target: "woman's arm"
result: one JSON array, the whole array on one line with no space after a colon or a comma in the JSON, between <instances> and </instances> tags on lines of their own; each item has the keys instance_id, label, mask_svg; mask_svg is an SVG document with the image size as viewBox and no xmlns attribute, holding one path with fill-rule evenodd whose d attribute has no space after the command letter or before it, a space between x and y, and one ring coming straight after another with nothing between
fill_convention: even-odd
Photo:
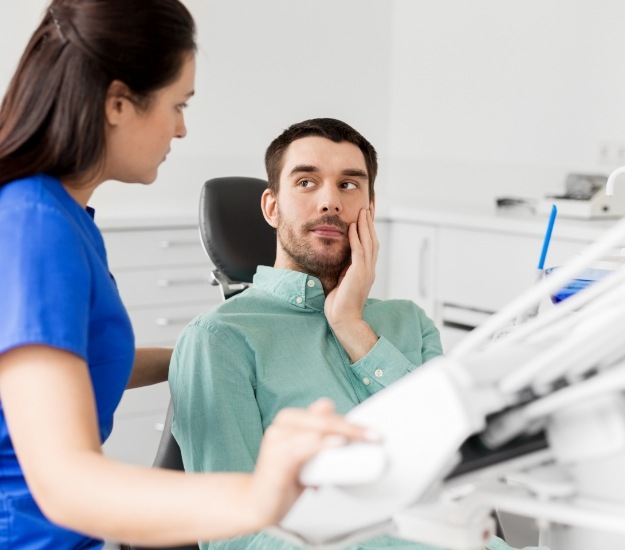
<instances>
[{"instance_id":1,"label":"woman's arm","mask_svg":"<svg viewBox=\"0 0 625 550\"><path fill-rule=\"evenodd\" d=\"M301 490L297 482L297 473L302 464L324 446L324 437L329 434L339 434L351 439L365 437L364 430L351 425L331 413L331 407L325 403L317 404L308 411L286 411L277 418L261 448L261 455L255 475L235 474L192 474L145 468L119 463L105 457L101 452L93 393L87 367L82 359L68 352L43 346L25 346L0 354L0 396L13 442L27 481L39 506L51 520L69 528L103 538L126 541L138 544L169 544L228 537L253 532L275 523L288 508Z\"/></svg>"},{"instance_id":2,"label":"woman's arm","mask_svg":"<svg viewBox=\"0 0 625 550\"><path fill-rule=\"evenodd\" d=\"M135 352L135 359L130 379L126 389L141 387L167 381L170 361L173 349L169 348L137 348Z\"/></svg>"}]
</instances>

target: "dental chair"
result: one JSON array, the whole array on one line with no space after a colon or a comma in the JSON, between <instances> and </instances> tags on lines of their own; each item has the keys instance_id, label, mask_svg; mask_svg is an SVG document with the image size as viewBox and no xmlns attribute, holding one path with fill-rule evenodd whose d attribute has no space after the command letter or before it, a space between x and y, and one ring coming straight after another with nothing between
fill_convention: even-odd
<instances>
[{"instance_id":1,"label":"dental chair","mask_svg":"<svg viewBox=\"0 0 625 550\"><path fill-rule=\"evenodd\" d=\"M212 273L212 284L219 286L224 300L239 293L251 285L254 274L258 265L274 265L276 251L275 232L266 222L261 211L261 195L267 187L267 181L249 177L221 177L210 179L205 182L200 195L199 216L200 237L204 248L215 268ZM184 470L180 449L171 432L173 408L171 400L167 412L163 431L152 467L176 470ZM198 544L170 547L158 547L164 550L198 550ZM148 550L147 547L121 545L119 550Z\"/></svg>"},{"instance_id":2,"label":"dental chair","mask_svg":"<svg viewBox=\"0 0 625 550\"><path fill-rule=\"evenodd\" d=\"M221 177L208 180L204 185L201 193L199 218L201 238L204 248L216 268L213 272L213 284L219 285L224 300L251 286L253 276L258 265L274 265L276 251L276 241L275 232L263 217L260 205L263 192L267 189L267 182L261 179L246 177Z\"/></svg>"}]
</instances>

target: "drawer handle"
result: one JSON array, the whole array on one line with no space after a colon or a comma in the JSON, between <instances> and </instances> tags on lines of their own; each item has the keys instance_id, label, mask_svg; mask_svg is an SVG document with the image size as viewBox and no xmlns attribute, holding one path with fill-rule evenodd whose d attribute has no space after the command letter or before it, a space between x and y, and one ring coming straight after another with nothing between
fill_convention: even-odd
<instances>
[{"instance_id":1,"label":"drawer handle","mask_svg":"<svg viewBox=\"0 0 625 550\"><path fill-rule=\"evenodd\" d=\"M158 432L163 432L165 426L163 422L158 422L154 424L154 429Z\"/></svg>"},{"instance_id":2,"label":"drawer handle","mask_svg":"<svg viewBox=\"0 0 625 550\"><path fill-rule=\"evenodd\" d=\"M206 278L174 279L165 278L161 278L156 280L156 286L161 288L165 288L176 285L185 285L210 284L210 279L207 274Z\"/></svg>"},{"instance_id":3,"label":"drawer handle","mask_svg":"<svg viewBox=\"0 0 625 550\"><path fill-rule=\"evenodd\" d=\"M429 247L429 241L427 238L422 241L420 250L419 255L419 290L420 294L423 299L427 299L428 295L428 290L426 281L429 271L427 264Z\"/></svg>"},{"instance_id":4,"label":"drawer handle","mask_svg":"<svg viewBox=\"0 0 625 550\"><path fill-rule=\"evenodd\" d=\"M155 325L162 327L166 327L174 325L179 325L188 323L189 319L173 319L165 317L159 317L155 319Z\"/></svg>"},{"instance_id":5,"label":"drawer handle","mask_svg":"<svg viewBox=\"0 0 625 550\"><path fill-rule=\"evenodd\" d=\"M197 246L198 242L194 240L170 240L164 239L160 240L158 244L159 248L166 249L177 247L186 246Z\"/></svg>"}]
</instances>

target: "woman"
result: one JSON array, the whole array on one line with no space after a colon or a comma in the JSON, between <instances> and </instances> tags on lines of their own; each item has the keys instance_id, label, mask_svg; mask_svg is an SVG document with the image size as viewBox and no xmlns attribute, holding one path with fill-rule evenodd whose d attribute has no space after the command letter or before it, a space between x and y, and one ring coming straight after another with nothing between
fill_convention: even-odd
<instances>
[{"instance_id":1,"label":"woman","mask_svg":"<svg viewBox=\"0 0 625 550\"><path fill-rule=\"evenodd\" d=\"M251 476L240 474L188 475L116 463L102 455L101 445L111 431L113 414L125 388L166 380L171 349L136 350L129 320L107 266L103 241L87 204L94 190L105 180L149 184L155 180L159 164L165 160L172 139L185 137L183 109L194 92L195 54L194 21L179 0L54 0L26 48L0 110L0 337L0 548L100 548L103 538L155 545L221 538L256 531L277 522L299 493L297 474L299 467L323 446L326 434L363 439L364 432L333 415L331 403L317 402L307 411L285 410L266 435L256 472Z\"/></svg>"}]
</instances>

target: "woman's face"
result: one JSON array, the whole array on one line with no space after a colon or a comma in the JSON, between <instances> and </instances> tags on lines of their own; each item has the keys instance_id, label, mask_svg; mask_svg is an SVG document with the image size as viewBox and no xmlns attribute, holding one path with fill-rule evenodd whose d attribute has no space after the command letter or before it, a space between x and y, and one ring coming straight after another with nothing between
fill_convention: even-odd
<instances>
[{"instance_id":1,"label":"woman's face","mask_svg":"<svg viewBox=\"0 0 625 550\"><path fill-rule=\"evenodd\" d=\"M195 68L195 56L191 53L185 60L177 80L153 94L147 109L141 109L121 94L107 98L106 152L104 166L104 179L111 179L131 183L151 183L156 179L159 166L169 153L172 139L185 137L186 133L184 118L184 112L187 102L194 92Z\"/></svg>"}]
</instances>

